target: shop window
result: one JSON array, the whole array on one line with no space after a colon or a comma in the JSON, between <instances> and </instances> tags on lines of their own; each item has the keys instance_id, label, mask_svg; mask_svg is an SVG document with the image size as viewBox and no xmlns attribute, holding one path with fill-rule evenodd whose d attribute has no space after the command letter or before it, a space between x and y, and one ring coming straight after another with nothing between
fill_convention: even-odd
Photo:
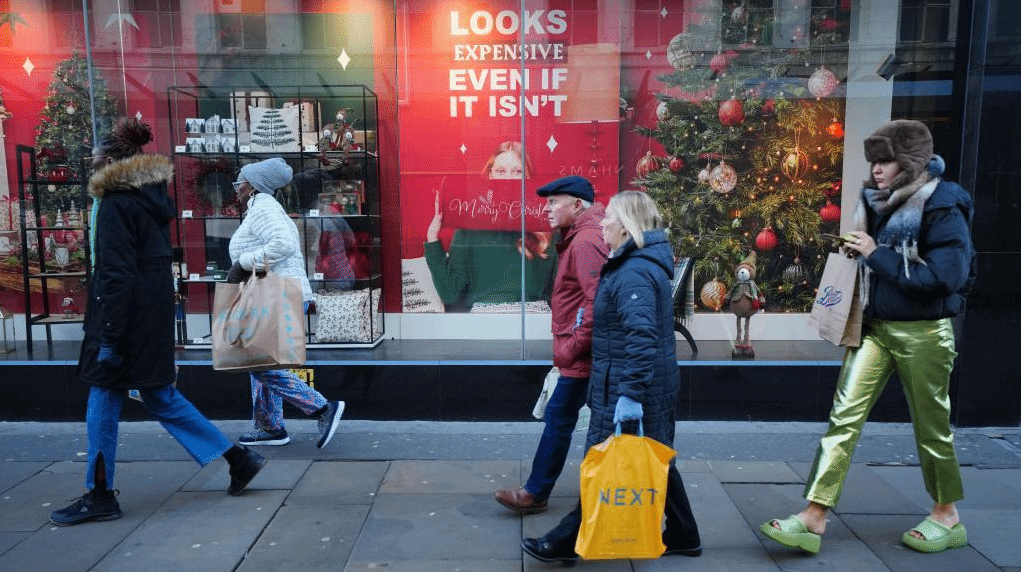
<instances>
[{"instance_id":1,"label":"shop window","mask_svg":"<svg viewBox=\"0 0 1021 572\"><path fill-rule=\"evenodd\" d=\"M347 25L344 20L342 14L318 13L302 13L301 18L302 34L305 50L337 50L349 45Z\"/></svg>"},{"instance_id":2,"label":"shop window","mask_svg":"<svg viewBox=\"0 0 1021 572\"><path fill-rule=\"evenodd\" d=\"M945 42L952 41L951 32L956 28L951 21L952 2L948 0L904 0L902 7L900 30L900 42L905 43L938 42Z\"/></svg>"},{"instance_id":3,"label":"shop window","mask_svg":"<svg viewBox=\"0 0 1021 572\"><path fill-rule=\"evenodd\" d=\"M241 14L217 14L216 19L216 27L219 39L220 47L224 49L230 48L250 50L263 50L267 48L267 20L265 14L254 14L245 13Z\"/></svg>"},{"instance_id":4,"label":"shop window","mask_svg":"<svg viewBox=\"0 0 1021 572\"><path fill-rule=\"evenodd\" d=\"M60 32L51 35L54 39L57 48L77 48L84 44L85 32L83 15L81 10L82 4L73 0L49 0L53 29ZM93 33L90 37L95 37Z\"/></svg>"},{"instance_id":5,"label":"shop window","mask_svg":"<svg viewBox=\"0 0 1021 572\"><path fill-rule=\"evenodd\" d=\"M124 28L133 30L135 35L134 47L143 48L165 48L182 46L181 5L181 0L133 0L129 14L137 24L137 28L130 26Z\"/></svg>"}]
</instances>

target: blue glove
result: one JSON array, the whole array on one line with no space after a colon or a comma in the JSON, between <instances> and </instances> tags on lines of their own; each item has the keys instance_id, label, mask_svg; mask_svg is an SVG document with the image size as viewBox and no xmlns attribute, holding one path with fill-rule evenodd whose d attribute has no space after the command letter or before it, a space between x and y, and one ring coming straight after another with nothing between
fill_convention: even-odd
<instances>
[{"instance_id":1,"label":"blue glove","mask_svg":"<svg viewBox=\"0 0 1021 572\"><path fill-rule=\"evenodd\" d=\"M641 420L643 416L643 408L641 403L635 401L627 396L621 395L616 404L613 422L615 425L624 421L630 421Z\"/></svg>"},{"instance_id":2,"label":"blue glove","mask_svg":"<svg viewBox=\"0 0 1021 572\"><path fill-rule=\"evenodd\" d=\"M108 340L102 340L97 357L97 362L103 370L109 372L115 370L121 366L123 362L123 358L118 352L115 344Z\"/></svg>"}]
</instances>

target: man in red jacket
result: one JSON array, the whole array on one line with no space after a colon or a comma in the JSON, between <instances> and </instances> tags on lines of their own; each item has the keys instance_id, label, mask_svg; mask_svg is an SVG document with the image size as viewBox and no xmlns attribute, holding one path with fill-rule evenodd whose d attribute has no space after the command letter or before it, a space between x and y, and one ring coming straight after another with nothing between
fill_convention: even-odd
<instances>
[{"instance_id":1,"label":"man in red jacket","mask_svg":"<svg viewBox=\"0 0 1021 572\"><path fill-rule=\"evenodd\" d=\"M556 180L538 189L536 194L547 199L545 210L552 228L559 231L561 238L557 245L559 259L551 301L554 366L559 368L559 381L547 404L544 416L546 424L533 460L530 476L523 487L496 491L495 500L507 508L527 515L545 510L548 498L562 470L570 448L571 436L586 398L591 365L592 321L593 301L599 281L599 273L607 258L608 250L603 240L600 223L605 213L604 205L594 202L594 191L590 182L581 176L568 176Z\"/></svg>"}]
</instances>

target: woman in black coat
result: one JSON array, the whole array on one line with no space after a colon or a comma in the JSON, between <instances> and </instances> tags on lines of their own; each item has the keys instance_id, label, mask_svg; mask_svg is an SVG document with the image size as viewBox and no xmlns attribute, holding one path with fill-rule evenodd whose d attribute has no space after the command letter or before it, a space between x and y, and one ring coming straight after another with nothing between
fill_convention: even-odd
<instances>
[{"instance_id":1,"label":"woman in black coat","mask_svg":"<svg viewBox=\"0 0 1021 572\"><path fill-rule=\"evenodd\" d=\"M676 356L671 282L673 271L673 255L654 202L644 192L624 191L610 199L602 224L604 240L612 253L602 270L593 308L593 360L588 399L591 415L585 449L600 443L613 434L619 422L624 432L636 432L641 419L645 435L668 446L673 447L676 400L680 382ZM663 539L667 553L698 557L701 553L700 538L680 474L672 463L668 473L665 511L666 523ZM582 517L580 503L552 530L541 538L525 538L522 543L524 552L544 562L573 563L579 558L574 549Z\"/></svg>"},{"instance_id":2,"label":"woman in black coat","mask_svg":"<svg viewBox=\"0 0 1021 572\"><path fill-rule=\"evenodd\" d=\"M89 179L89 191L94 200L90 224L92 271L78 371L79 378L90 386L86 420L89 444L85 485L88 492L66 508L51 513L51 522L62 527L94 520L112 520L122 516L113 486L119 417L128 389L138 389L144 405L202 466L222 455L230 463L230 495L239 494L266 462L265 458L232 443L174 388L174 311L169 224L177 211L166 190L174 168L164 156L141 154L141 147L153 139L149 126L131 118L120 121L93 152L94 175Z\"/></svg>"}]
</instances>

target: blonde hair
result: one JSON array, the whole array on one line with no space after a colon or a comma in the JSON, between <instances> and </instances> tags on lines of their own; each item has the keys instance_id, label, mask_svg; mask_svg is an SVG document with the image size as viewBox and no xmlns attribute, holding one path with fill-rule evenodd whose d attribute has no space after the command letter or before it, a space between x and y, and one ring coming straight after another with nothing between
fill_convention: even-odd
<instances>
[{"instance_id":1,"label":"blonde hair","mask_svg":"<svg viewBox=\"0 0 1021 572\"><path fill-rule=\"evenodd\" d=\"M523 145L520 142L507 140L498 145L495 151L487 161L482 172L483 177L491 178L491 171L497 157L503 153L508 151L513 153L521 160L523 178L527 179L531 177L531 169L530 162L524 151Z\"/></svg>"},{"instance_id":2,"label":"blonde hair","mask_svg":"<svg viewBox=\"0 0 1021 572\"><path fill-rule=\"evenodd\" d=\"M611 198L607 207L613 209L622 225L635 242L638 248L644 248L644 232L655 229L662 228L662 218L653 200L645 192L626 190L618 193Z\"/></svg>"}]
</instances>

